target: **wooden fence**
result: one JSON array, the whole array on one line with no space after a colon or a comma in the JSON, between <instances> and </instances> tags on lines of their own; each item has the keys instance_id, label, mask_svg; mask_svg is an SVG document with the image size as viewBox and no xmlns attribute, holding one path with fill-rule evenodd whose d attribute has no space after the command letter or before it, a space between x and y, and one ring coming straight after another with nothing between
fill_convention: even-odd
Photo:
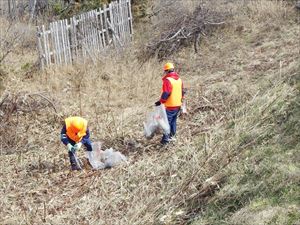
<instances>
[{"instance_id":1,"label":"wooden fence","mask_svg":"<svg viewBox=\"0 0 300 225\"><path fill-rule=\"evenodd\" d=\"M102 8L84 13L65 20L61 20L50 23L48 30L45 25L37 27L38 44L41 68L44 68L53 65L62 65L71 64L75 62L88 60L88 58L95 62L98 57L109 49L113 47L118 49L122 48L131 40L133 33L131 6L130 0L119 0L106 5Z\"/></svg>"}]
</instances>

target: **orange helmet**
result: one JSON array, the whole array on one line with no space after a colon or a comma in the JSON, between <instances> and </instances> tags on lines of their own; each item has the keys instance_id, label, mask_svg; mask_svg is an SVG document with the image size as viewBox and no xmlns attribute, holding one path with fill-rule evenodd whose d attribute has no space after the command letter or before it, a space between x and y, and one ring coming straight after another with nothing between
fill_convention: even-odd
<instances>
[{"instance_id":1,"label":"orange helmet","mask_svg":"<svg viewBox=\"0 0 300 225\"><path fill-rule=\"evenodd\" d=\"M174 64L169 62L165 64L163 68L164 71L168 71L172 69L174 69Z\"/></svg>"},{"instance_id":2,"label":"orange helmet","mask_svg":"<svg viewBox=\"0 0 300 225\"><path fill-rule=\"evenodd\" d=\"M77 133L83 130L84 128L84 121L79 117L74 117L74 118L71 122L70 127L74 133Z\"/></svg>"}]
</instances>

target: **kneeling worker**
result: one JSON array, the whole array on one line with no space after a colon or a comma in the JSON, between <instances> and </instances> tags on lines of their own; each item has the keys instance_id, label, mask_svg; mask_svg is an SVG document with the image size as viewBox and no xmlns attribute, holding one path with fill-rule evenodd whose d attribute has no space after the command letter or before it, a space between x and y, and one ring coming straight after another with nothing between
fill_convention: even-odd
<instances>
[{"instance_id":1,"label":"kneeling worker","mask_svg":"<svg viewBox=\"0 0 300 225\"><path fill-rule=\"evenodd\" d=\"M69 117L65 119L65 123L61 131L61 141L62 141L64 145L66 145L68 149L68 153L72 170L80 170L81 168L77 163L75 156L75 152L81 148L82 144L85 146L87 151L92 151L92 147L91 142L89 138L90 137L89 130L87 126L87 120L84 119L80 117Z\"/></svg>"}]
</instances>

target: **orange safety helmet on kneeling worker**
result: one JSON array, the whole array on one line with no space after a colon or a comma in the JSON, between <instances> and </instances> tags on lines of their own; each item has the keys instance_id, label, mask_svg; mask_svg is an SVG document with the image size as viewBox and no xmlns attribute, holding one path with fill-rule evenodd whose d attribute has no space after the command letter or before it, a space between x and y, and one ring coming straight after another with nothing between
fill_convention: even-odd
<instances>
[{"instance_id":1,"label":"orange safety helmet on kneeling worker","mask_svg":"<svg viewBox=\"0 0 300 225\"><path fill-rule=\"evenodd\" d=\"M77 143L81 141L82 137L83 137L86 135L87 127L87 120L84 119L80 117L70 117L66 119L65 118L66 130L67 131L66 133L69 138Z\"/></svg>"}]
</instances>

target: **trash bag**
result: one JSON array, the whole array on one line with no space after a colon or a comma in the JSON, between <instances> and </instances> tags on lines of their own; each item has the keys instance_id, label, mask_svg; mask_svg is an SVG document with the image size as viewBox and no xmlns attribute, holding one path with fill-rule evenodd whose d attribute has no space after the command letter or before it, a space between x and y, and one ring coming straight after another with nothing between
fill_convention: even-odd
<instances>
[{"instance_id":1,"label":"trash bag","mask_svg":"<svg viewBox=\"0 0 300 225\"><path fill-rule=\"evenodd\" d=\"M123 154L119 152L114 150L113 148L107 149L104 151L101 150L101 143L99 142L96 142L92 143L92 148L93 150L91 152L87 151L87 157L93 169L102 169L114 167L122 162L127 161L127 159Z\"/></svg>"},{"instance_id":2,"label":"trash bag","mask_svg":"<svg viewBox=\"0 0 300 225\"><path fill-rule=\"evenodd\" d=\"M186 100L183 100L181 108L181 112L182 114L186 114L187 112L187 104Z\"/></svg>"},{"instance_id":3,"label":"trash bag","mask_svg":"<svg viewBox=\"0 0 300 225\"><path fill-rule=\"evenodd\" d=\"M154 111L149 114L145 123L144 121L144 134L146 138L152 138L157 130L160 129L162 130L164 134L169 134L170 132L170 128L166 112L165 107L162 103L160 106L156 106Z\"/></svg>"},{"instance_id":4,"label":"trash bag","mask_svg":"<svg viewBox=\"0 0 300 225\"><path fill-rule=\"evenodd\" d=\"M104 162L105 168L110 168L117 165L122 162L125 161L127 161L127 159L124 155L117 151L113 151L115 150L112 148L108 149L107 148L104 152Z\"/></svg>"},{"instance_id":5,"label":"trash bag","mask_svg":"<svg viewBox=\"0 0 300 225\"><path fill-rule=\"evenodd\" d=\"M101 142L93 142L92 145L92 151L88 151L86 152L89 162L94 169L103 169L105 168L105 164L103 163L104 159L104 155L102 150L101 149Z\"/></svg>"},{"instance_id":6,"label":"trash bag","mask_svg":"<svg viewBox=\"0 0 300 225\"><path fill-rule=\"evenodd\" d=\"M164 134L170 134L170 127L167 116L165 107L162 103L160 106L156 107L156 109L157 113L155 118L156 118L160 128L163 130Z\"/></svg>"},{"instance_id":7,"label":"trash bag","mask_svg":"<svg viewBox=\"0 0 300 225\"><path fill-rule=\"evenodd\" d=\"M147 121L143 123L144 127L144 134L146 138L151 139L154 135L154 134L158 129L158 124L157 120L153 119L155 118L155 112L152 112L148 115L147 120Z\"/></svg>"}]
</instances>

